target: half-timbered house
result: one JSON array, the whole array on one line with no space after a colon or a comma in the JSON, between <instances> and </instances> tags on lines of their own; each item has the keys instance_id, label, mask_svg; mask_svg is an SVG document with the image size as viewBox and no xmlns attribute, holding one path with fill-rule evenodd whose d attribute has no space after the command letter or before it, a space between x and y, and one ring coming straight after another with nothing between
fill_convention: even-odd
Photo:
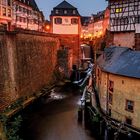
<instances>
[{"instance_id":1,"label":"half-timbered house","mask_svg":"<svg viewBox=\"0 0 140 140\"><path fill-rule=\"evenodd\" d=\"M36 0L13 0L13 19L12 24L14 28L18 28L32 30L42 31L43 27L42 29L43 23L43 18L44 18L43 14L39 9L35 1Z\"/></svg>"},{"instance_id":2,"label":"half-timbered house","mask_svg":"<svg viewBox=\"0 0 140 140\"><path fill-rule=\"evenodd\" d=\"M6 30L10 30L11 28L12 14L12 0L0 0L0 30L4 30L2 29Z\"/></svg>"},{"instance_id":3,"label":"half-timbered house","mask_svg":"<svg viewBox=\"0 0 140 140\"><path fill-rule=\"evenodd\" d=\"M140 0L107 0L109 1L110 13L110 31L114 33L114 42L113 42L115 45L124 46L131 48L136 49L140 49L140 48L138 48L138 45L140 42L138 43L140 31Z\"/></svg>"}]
</instances>

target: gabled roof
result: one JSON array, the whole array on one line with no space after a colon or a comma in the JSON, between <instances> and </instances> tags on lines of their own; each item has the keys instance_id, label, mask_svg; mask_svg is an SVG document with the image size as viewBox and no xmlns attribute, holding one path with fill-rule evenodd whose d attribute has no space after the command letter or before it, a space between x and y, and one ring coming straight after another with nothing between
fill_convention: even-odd
<instances>
[{"instance_id":1,"label":"gabled roof","mask_svg":"<svg viewBox=\"0 0 140 140\"><path fill-rule=\"evenodd\" d=\"M87 26L89 23L91 19L91 17L87 16L82 16L81 18L81 22L82 26Z\"/></svg>"},{"instance_id":2,"label":"gabled roof","mask_svg":"<svg viewBox=\"0 0 140 140\"><path fill-rule=\"evenodd\" d=\"M65 0L59 4L55 7L53 8L60 9L78 9L76 8L66 1Z\"/></svg>"},{"instance_id":3,"label":"gabled roof","mask_svg":"<svg viewBox=\"0 0 140 140\"><path fill-rule=\"evenodd\" d=\"M31 6L34 10L39 11L39 9L35 1L36 0L16 0L19 2L25 4L23 5Z\"/></svg>"},{"instance_id":4,"label":"gabled roof","mask_svg":"<svg viewBox=\"0 0 140 140\"><path fill-rule=\"evenodd\" d=\"M76 8L70 4L66 1L64 0L64 1L60 3L60 4L53 8L52 12L51 10L51 15L49 16L80 16L79 12L78 12L77 8ZM64 12L66 9L67 13L64 13ZM74 14L73 12L74 10Z\"/></svg>"},{"instance_id":5,"label":"gabled roof","mask_svg":"<svg viewBox=\"0 0 140 140\"><path fill-rule=\"evenodd\" d=\"M118 47L112 46L114 47L106 48L103 54L98 58L97 63L98 65L103 71L108 72L114 74L130 77L136 78L140 78L140 51L135 51L129 48L123 47Z\"/></svg>"},{"instance_id":6,"label":"gabled roof","mask_svg":"<svg viewBox=\"0 0 140 140\"><path fill-rule=\"evenodd\" d=\"M35 1L36 0L30 0L30 4L34 10L39 11L39 9Z\"/></svg>"}]
</instances>

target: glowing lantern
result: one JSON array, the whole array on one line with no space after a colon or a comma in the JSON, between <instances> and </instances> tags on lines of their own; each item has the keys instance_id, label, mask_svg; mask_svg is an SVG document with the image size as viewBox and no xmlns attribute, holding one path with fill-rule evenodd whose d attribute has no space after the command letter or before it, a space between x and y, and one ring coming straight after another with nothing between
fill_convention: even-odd
<instances>
[{"instance_id":1,"label":"glowing lantern","mask_svg":"<svg viewBox=\"0 0 140 140\"><path fill-rule=\"evenodd\" d=\"M50 28L50 26L48 25L46 25L46 30L49 30Z\"/></svg>"}]
</instances>

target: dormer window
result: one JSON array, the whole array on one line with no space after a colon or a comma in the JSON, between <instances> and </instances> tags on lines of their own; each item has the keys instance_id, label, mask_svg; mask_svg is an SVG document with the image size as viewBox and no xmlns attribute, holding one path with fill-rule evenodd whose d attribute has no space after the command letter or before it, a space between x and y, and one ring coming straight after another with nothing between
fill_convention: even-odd
<instances>
[{"instance_id":1,"label":"dormer window","mask_svg":"<svg viewBox=\"0 0 140 140\"><path fill-rule=\"evenodd\" d=\"M73 14L76 14L76 10L73 10Z\"/></svg>"},{"instance_id":2,"label":"dormer window","mask_svg":"<svg viewBox=\"0 0 140 140\"><path fill-rule=\"evenodd\" d=\"M55 13L58 14L59 12L59 10L55 10Z\"/></svg>"},{"instance_id":3,"label":"dormer window","mask_svg":"<svg viewBox=\"0 0 140 140\"><path fill-rule=\"evenodd\" d=\"M64 14L67 14L67 10L64 10Z\"/></svg>"}]
</instances>

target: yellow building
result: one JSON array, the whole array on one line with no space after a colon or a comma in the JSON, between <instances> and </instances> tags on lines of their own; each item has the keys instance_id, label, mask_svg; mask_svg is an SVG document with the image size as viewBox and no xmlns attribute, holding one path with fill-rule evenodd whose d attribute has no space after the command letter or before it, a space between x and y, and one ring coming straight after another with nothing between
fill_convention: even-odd
<instances>
[{"instance_id":1,"label":"yellow building","mask_svg":"<svg viewBox=\"0 0 140 140\"><path fill-rule=\"evenodd\" d=\"M11 28L12 14L12 0L0 0L0 29L10 30Z\"/></svg>"},{"instance_id":2,"label":"yellow building","mask_svg":"<svg viewBox=\"0 0 140 140\"><path fill-rule=\"evenodd\" d=\"M101 108L104 112L112 118L119 121L131 126L140 130L140 52L137 52L125 47L112 47L105 49L104 53L99 57L97 61L96 74L96 87L98 91L100 100Z\"/></svg>"}]
</instances>

